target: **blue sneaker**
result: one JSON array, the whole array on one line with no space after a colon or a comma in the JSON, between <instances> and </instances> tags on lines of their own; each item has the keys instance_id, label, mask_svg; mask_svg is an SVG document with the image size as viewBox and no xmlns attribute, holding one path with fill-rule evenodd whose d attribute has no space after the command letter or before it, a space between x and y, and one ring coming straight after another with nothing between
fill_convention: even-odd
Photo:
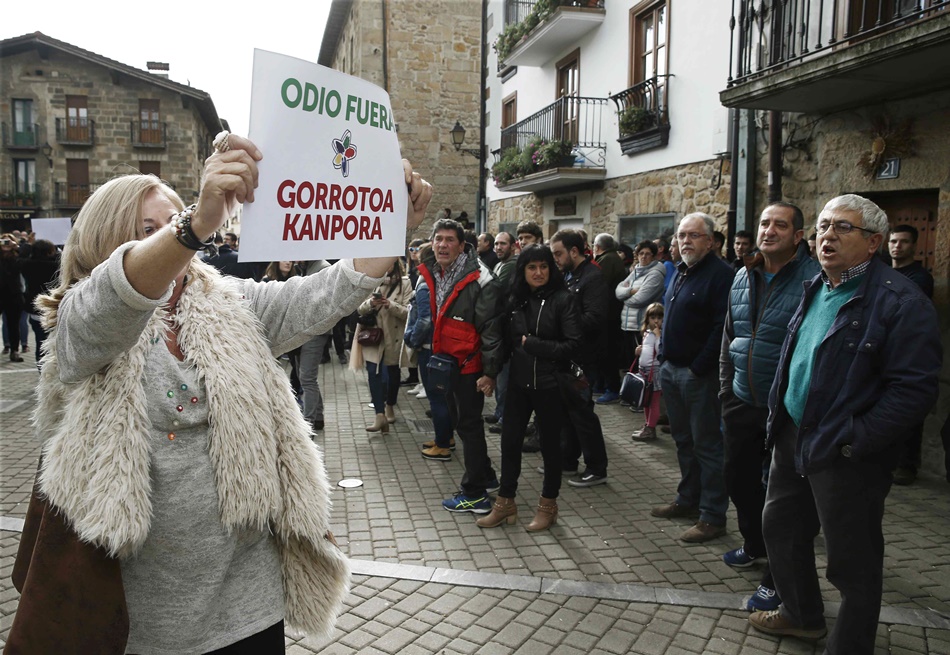
<instances>
[{"instance_id":1,"label":"blue sneaker","mask_svg":"<svg viewBox=\"0 0 950 655\"><path fill-rule=\"evenodd\" d=\"M486 495L478 497L469 497L460 492L453 497L442 502L442 506L447 510L451 512L470 512L474 514L486 514L490 513L492 504L489 497Z\"/></svg>"},{"instance_id":2,"label":"blue sneaker","mask_svg":"<svg viewBox=\"0 0 950 655\"><path fill-rule=\"evenodd\" d=\"M486 484L486 493L490 494L495 493L499 490L500 486L499 480L496 475L491 481Z\"/></svg>"},{"instance_id":3,"label":"blue sneaker","mask_svg":"<svg viewBox=\"0 0 950 655\"><path fill-rule=\"evenodd\" d=\"M599 397L595 400L595 403L600 404L608 404L616 402L621 398L618 393L613 391L607 390L604 394Z\"/></svg>"},{"instance_id":4,"label":"blue sneaker","mask_svg":"<svg viewBox=\"0 0 950 655\"><path fill-rule=\"evenodd\" d=\"M748 568L755 564L756 561L760 559L766 559L763 557L754 557L750 556L744 551L744 547L738 547L740 548L725 553L722 557L724 563L734 568Z\"/></svg>"},{"instance_id":5,"label":"blue sneaker","mask_svg":"<svg viewBox=\"0 0 950 655\"><path fill-rule=\"evenodd\" d=\"M776 591L763 585L759 585L756 591L747 602L746 607L748 611L770 611L777 610L781 604L781 600Z\"/></svg>"}]
</instances>

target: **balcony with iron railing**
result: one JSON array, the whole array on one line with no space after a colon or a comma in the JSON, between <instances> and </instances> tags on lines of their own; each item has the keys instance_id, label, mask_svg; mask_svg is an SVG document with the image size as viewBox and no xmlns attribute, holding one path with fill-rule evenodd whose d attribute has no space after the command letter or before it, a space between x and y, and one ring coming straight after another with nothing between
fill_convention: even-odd
<instances>
[{"instance_id":1,"label":"balcony with iron railing","mask_svg":"<svg viewBox=\"0 0 950 655\"><path fill-rule=\"evenodd\" d=\"M606 176L605 162L606 146L602 132L603 114L608 101L604 98L565 96L527 118L501 130L501 148L495 152L496 161L492 169L492 175L498 188L505 191L528 191L537 192L602 181Z\"/></svg>"},{"instance_id":2,"label":"balcony with iron railing","mask_svg":"<svg viewBox=\"0 0 950 655\"><path fill-rule=\"evenodd\" d=\"M167 129L167 123L162 123L155 121L130 121L130 131L132 146L138 148L149 148L162 149L166 147L167 143L166 133Z\"/></svg>"},{"instance_id":3,"label":"balcony with iron railing","mask_svg":"<svg viewBox=\"0 0 950 655\"><path fill-rule=\"evenodd\" d=\"M25 125L9 125L3 122L2 129L2 138L4 147L11 150L38 150L41 144L40 136L41 132L39 124L33 123Z\"/></svg>"},{"instance_id":4,"label":"balcony with iron railing","mask_svg":"<svg viewBox=\"0 0 950 655\"><path fill-rule=\"evenodd\" d=\"M94 145L95 139L95 122L91 120L78 118L56 118L56 139L59 144L71 146L90 146Z\"/></svg>"},{"instance_id":5,"label":"balcony with iron railing","mask_svg":"<svg viewBox=\"0 0 950 655\"><path fill-rule=\"evenodd\" d=\"M648 150L668 145L670 126L668 112L665 104L666 88L670 76L662 76L648 79L609 97L617 106L619 134L618 142L624 155L632 155Z\"/></svg>"},{"instance_id":6,"label":"balcony with iron railing","mask_svg":"<svg viewBox=\"0 0 950 655\"><path fill-rule=\"evenodd\" d=\"M802 112L827 112L950 87L950 0L732 0L732 17L730 21L730 65L727 88L719 95L724 106Z\"/></svg>"},{"instance_id":7,"label":"balcony with iron railing","mask_svg":"<svg viewBox=\"0 0 950 655\"><path fill-rule=\"evenodd\" d=\"M78 184L66 182L56 182L52 203L55 208L80 208L88 198L101 184Z\"/></svg>"},{"instance_id":8,"label":"balcony with iron railing","mask_svg":"<svg viewBox=\"0 0 950 655\"><path fill-rule=\"evenodd\" d=\"M34 208L39 206L39 187L35 184L30 184L24 185L22 184L15 187L10 187L0 190L0 208Z\"/></svg>"},{"instance_id":9,"label":"balcony with iron railing","mask_svg":"<svg viewBox=\"0 0 950 655\"><path fill-rule=\"evenodd\" d=\"M493 45L498 55L499 69L506 69L512 66L542 66L603 22L605 18L604 0L505 0L505 25Z\"/></svg>"}]
</instances>

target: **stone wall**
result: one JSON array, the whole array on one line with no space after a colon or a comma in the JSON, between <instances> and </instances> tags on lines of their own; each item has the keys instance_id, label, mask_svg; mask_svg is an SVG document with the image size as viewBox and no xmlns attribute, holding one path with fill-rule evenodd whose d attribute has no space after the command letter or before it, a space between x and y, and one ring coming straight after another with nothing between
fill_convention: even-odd
<instances>
[{"instance_id":1,"label":"stone wall","mask_svg":"<svg viewBox=\"0 0 950 655\"><path fill-rule=\"evenodd\" d=\"M85 159L89 161L89 180L92 185L102 183L116 176L138 170L141 161L159 161L162 178L172 184L187 204L192 201L197 191L203 163L204 148L213 136L188 98L167 89L119 74L106 67L74 58L50 48L48 58L42 60L35 50L0 58L0 114L11 130L12 98L33 99L34 121L40 125L40 144L49 143L53 148L51 169L41 151L5 151L0 162L0 189L12 186L12 159L34 159L43 215L62 215L61 210L51 208L51 195L56 183L66 183L66 159ZM95 141L92 147L61 146L56 140L56 119L66 118L66 95L83 95L87 97L88 116L95 124ZM139 117L139 99L159 99L160 122L167 124L165 148L142 148L133 146L130 124Z\"/></svg>"},{"instance_id":2,"label":"stone wall","mask_svg":"<svg viewBox=\"0 0 950 655\"><path fill-rule=\"evenodd\" d=\"M785 149L783 161L783 198L802 207L806 217L806 224L810 229L824 204L833 197L845 193L869 194L922 190L939 190L934 273L938 287L945 296L950 267L950 133L950 91L875 106L864 107L823 116L799 114L785 115L784 141L795 145ZM861 155L870 150L872 139L872 118L886 113L896 121L913 118L913 132L916 145L914 154L902 157L899 178L891 180L869 180L856 165ZM767 203L767 126L763 120L757 139L757 167L755 191L756 212L761 211Z\"/></svg>"},{"instance_id":3,"label":"stone wall","mask_svg":"<svg viewBox=\"0 0 950 655\"><path fill-rule=\"evenodd\" d=\"M434 186L434 194L426 220L417 233L428 234L437 212L448 206L455 217L465 210L473 222L477 213L478 159L454 150L449 133L457 120L466 128L466 148L476 148L479 138L481 3L455 0L429 0L421 3L387 2L386 44L383 40L381 0L357 0L345 25L333 59L334 67L339 69L345 61L353 74L383 86L383 60L385 56L388 72L388 87L403 156ZM359 53L357 62L350 57L350 38L357 39L352 50Z\"/></svg>"},{"instance_id":4,"label":"stone wall","mask_svg":"<svg viewBox=\"0 0 950 655\"><path fill-rule=\"evenodd\" d=\"M606 180L602 188L592 190L590 215L585 217L585 227L590 234L605 232L618 235L618 219L622 216L673 213L678 217L697 211L708 213L716 220L721 230L725 231L729 197L730 161L710 160ZM490 203L489 229L496 230L499 224L529 219L544 225L541 200L536 194L527 194Z\"/></svg>"}]
</instances>

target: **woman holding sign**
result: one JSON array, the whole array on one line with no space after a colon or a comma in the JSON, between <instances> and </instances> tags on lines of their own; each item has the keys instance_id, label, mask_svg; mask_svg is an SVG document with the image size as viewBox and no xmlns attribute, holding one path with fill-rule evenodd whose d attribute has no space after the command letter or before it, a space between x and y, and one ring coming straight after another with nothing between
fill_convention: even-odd
<instances>
[{"instance_id":1,"label":"woman holding sign","mask_svg":"<svg viewBox=\"0 0 950 655\"><path fill-rule=\"evenodd\" d=\"M13 576L22 598L5 646L8 653L268 653L284 652L284 624L310 634L329 634L348 587L348 564L329 531L329 487L321 456L275 357L328 330L363 301L392 266L393 258L344 260L316 275L266 283L223 277L196 257L238 202L253 202L261 153L249 140L222 132L205 166L198 203L186 209L177 194L154 176L134 175L112 180L96 190L80 211L63 252L60 286L38 300L50 336L33 421L44 447ZM403 161L410 192L409 229L419 225L432 189Z\"/></svg>"}]
</instances>

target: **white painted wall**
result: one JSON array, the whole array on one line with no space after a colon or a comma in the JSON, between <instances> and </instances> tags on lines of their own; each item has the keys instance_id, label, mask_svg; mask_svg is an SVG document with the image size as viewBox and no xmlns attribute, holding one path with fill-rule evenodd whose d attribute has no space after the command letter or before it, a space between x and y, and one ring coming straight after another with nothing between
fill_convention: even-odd
<instances>
[{"instance_id":1,"label":"white painted wall","mask_svg":"<svg viewBox=\"0 0 950 655\"><path fill-rule=\"evenodd\" d=\"M717 93L725 87L729 71L730 3L720 0L670 0L669 72L674 76L668 80L668 104L671 127L669 145L629 157L621 154L615 106L611 102L604 111L602 133L607 144L606 165L608 179L710 159L728 148L728 110L720 105ZM605 0L606 18L601 25L558 54L542 67L519 67L516 75L503 85L497 75L497 57L492 49L488 56L490 97L487 105L491 115L486 137L490 150L498 149L500 142L501 100L517 90L519 121L555 101L556 61L580 46L580 88L582 96L605 98L628 87L629 32L630 10L639 0ZM489 13L494 15L488 38L489 49L504 25L503 5L500 0L489 2ZM490 202L517 195L499 192L489 178L488 193Z\"/></svg>"}]
</instances>

